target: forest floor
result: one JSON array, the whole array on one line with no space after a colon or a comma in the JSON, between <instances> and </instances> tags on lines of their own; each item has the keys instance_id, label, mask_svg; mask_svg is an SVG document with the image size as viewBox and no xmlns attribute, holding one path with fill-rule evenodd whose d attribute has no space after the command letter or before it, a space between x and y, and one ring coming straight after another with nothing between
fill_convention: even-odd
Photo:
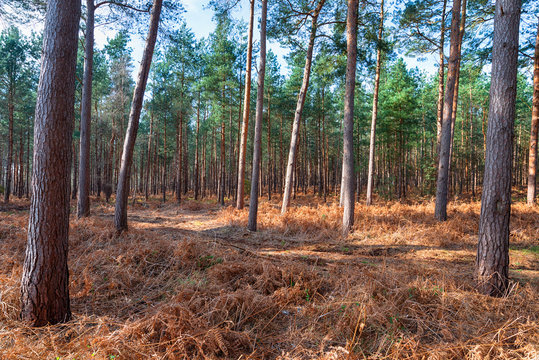
<instances>
[{"instance_id":1,"label":"forest floor","mask_svg":"<svg viewBox=\"0 0 539 360\"><path fill-rule=\"evenodd\" d=\"M118 237L113 229L113 205L94 200L91 217L81 220L71 219L69 259L71 306L74 319L67 324L30 329L18 320L21 277L28 215L28 202L17 200L10 206L0 205L0 359L372 359L539 359L539 207L530 208L517 201L512 208L510 248L510 289L504 298L492 298L481 295L476 291L473 275L480 206L480 202L452 202L449 206L449 220L441 224L433 219L433 201L412 203L382 202L370 207L356 203L356 222L353 233L344 240L340 235L341 210L334 204L322 205L315 196L304 196L293 201L294 205L286 215L280 216L279 199L261 202L259 213L259 232L250 232L245 229L248 211L215 205L215 200L185 201L179 207L171 201L165 204L154 198L148 204L139 199L129 210L129 231Z\"/></svg>"}]
</instances>

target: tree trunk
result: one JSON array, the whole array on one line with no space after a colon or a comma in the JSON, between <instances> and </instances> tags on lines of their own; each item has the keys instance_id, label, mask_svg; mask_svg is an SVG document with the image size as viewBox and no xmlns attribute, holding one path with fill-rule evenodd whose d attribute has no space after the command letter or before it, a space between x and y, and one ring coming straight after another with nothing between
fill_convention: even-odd
<instances>
[{"instance_id":1,"label":"tree trunk","mask_svg":"<svg viewBox=\"0 0 539 360\"><path fill-rule=\"evenodd\" d=\"M236 205L237 209L242 209L244 206L244 187L245 167L246 151L248 132L248 128L250 109L251 76L252 62L253 35L254 11L255 0L250 0L250 17L248 39L247 58L245 82L244 107L240 145L239 149L238 172L237 194Z\"/></svg>"},{"instance_id":2,"label":"tree trunk","mask_svg":"<svg viewBox=\"0 0 539 360\"><path fill-rule=\"evenodd\" d=\"M527 204L532 206L535 202L536 192L536 178L537 156L539 124L539 24L536 38L535 55L534 60L533 99L533 103L531 127L529 150L528 188L527 197Z\"/></svg>"},{"instance_id":3,"label":"tree trunk","mask_svg":"<svg viewBox=\"0 0 539 360\"><path fill-rule=\"evenodd\" d=\"M318 17L325 2L325 0L320 0L312 16L312 23L310 37L308 45L302 85L299 94L293 123L288 160L285 179L285 187L283 195L283 199L281 212L282 214L286 213L290 200L293 185L292 181L296 155L300 121L306 97L309 82L312 59L318 24Z\"/></svg>"},{"instance_id":4,"label":"tree trunk","mask_svg":"<svg viewBox=\"0 0 539 360\"><path fill-rule=\"evenodd\" d=\"M373 183L374 169L375 146L376 130L376 126L378 106L378 100L381 65L381 44L383 37L384 7L384 0L382 0L380 9L380 25L378 35L378 42L377 57L375 81L373 100L372 118L370 138L369 155L369 161L367 185L366 202L367 206L372 204Z\"/></svg>"},{"instance_id":5,"label":"tree trunk","mask_svg":"<svg viewBox=\"0 0 539 360\"><path fill-rule=\"evenodd\" d=\"M70 182L71 150L74 119L75 73L80 12L81 7L80 0L48 0L44 34L41 71L35 116L34 156L31 206L29 215L28 238L21 285L21 319L33 326L42 326L71 320L69 296L69 278L67 262L70 200Z\"/></svg>"},{"instance_id":6,"label":"tree trunk","mask_svg":"<svg viewBox=\"0 0 539 360\"><path fill-rule=\"evenodd\" d=\"M4 202L8 204L11 191L12 174L13 152L13 137L14 115L14 99L13 89L9 89L8 99L9 124L8 135L8 149L6 169L6 173L4 193Z\"/></svg>"},{"instance_id":7,"label":"tree trunk","mask_svg":"<svg viewBox=\"0 0 539 360\"><path fill-rule=\"evenodd\" d=\"M449 158L449 168L448 173L451 178L451 160L453 157L454 129L455 128L458 104L458 98L460 78L461 53L462 49L462 45L464 34L465 29L466 13L467 0L462 0L461 19L460 18L459 33L458 49L457 58L458 56L457 64L456 77L454 91L452 111L451 120L451 136Z\"/></svg>"},{"instance_id":8,"label":"tree trunk","mask_svg":"<svg viewBox=\"0 0 539 360\"><path fill-rule=\"evenodd\" d=\"M495 12L490 97L489 117L487 135L487 147L479 229L479 237L476 264L478 283L481 292L487 295L500 296L504 294L508 285L509 245L509 232L511 201L511 171L512 135L515 115L516 84L520 12L521 0L497 0Z\"/></svg>"},{"instance_id":9,"label":"tree trunk","mask_svg":"<svg viewBox=\"0 0 539 360\"><path fill-rule=\"evenodd\" d=\"M137 133L144 95L158 31L158 27L162 4L162 0L154 0L152 10L149 31L134 92L130 116L126 135L123 148L121 167L118 182L114 221L117 231L127 230L127 202L129 194L129 179L133 156L133 152Z\"/></svg>"},{"instance_id":10,"label":"tree trunk","mask_svg":"<svg viewBox=\"0 0 539 360\"><path fill-rule=\"evenodd\" d=\"M81 105L80 134L80 149L79 172L79 178L77 212L78 218L85 217L90 214L90 201L89 197L90 187L90 152L91 130L92 83L93 71L94 35L94 0L86 0L87 10L86 27L84 72Z\"/></svg>"},{"instance_id":11,"label":"tree trunk","mask_svg":"<svg viewBox=\"0 0 539 360\"><path fill-rule=\"evenodd\" d=\"M195 162L194 185L194 199L198 201L199 189L199 139L200 117L200 93L199 93L197 109L196 135L195 142Z\"/></svg>"},{"instance_id":12,"label":"tree trunk","mask_svg":"<svg viewBox=\"0 0 539 360\"><path fill-rule=\"evenodd\" d=\"M152 143L152 135L153 127L153 113L150 113L150 126L148 139L147 150L147 162L145 178L145 200L148 201L150 185L150 173L151 165Z\"/></svg>"},{"instance_id":13,"label":"tree trunk","mask_svg":"<svg viewBox=\"0 0 539 360\"><path fill-rule=\"evenodd\" d=\"M183 137L183 113L181 110L179 115L178 136L178 146L177 151L178 161L176 171L176 177L177 181L176 186L176 199L179 206L181 201L182 183L182 170L183 162L182 164L183 155L182 151Z\"/></svg>"},{"instance_id":14,"label":"tree trunk","mask_svg":"<svg viewBox=\"0 0 539 360\"><path fill-rule=\"evenodd\" d=\"M266 29L267 7L267 0L262 0L262 9L260 25L260 60L258 72L258 84L256 110L254 144L252 174L250 201L248 223L248 229L251 231L257 231L257 225L258 199L260 172L262 124L263 119L264 87L266 60Z\"/></svg>"},{"instance_id":15,"label":"tree trunk","mask_svg":"<svg viewBox=\"0 0 539 360\"><path fill-rule=\"evenodd\" d=\"M187 125L184 130L184 138L182 154L183 169L182 173L183 181L183 187L182 185L183 194L186 195L188 190L189 190L189 162L188 164L189 156L189 146L188 148L189 140L189 128Z\"/></svg>"},{"instance_id":16,"label":"tree trunk","mask_svg":"<svg viewBox=\"0 0 539 360\"><path fill-rule=\"evenodd\" d=\"M166 189L167 191L166 183L167 155L167 151L166 147L167 143L167 119L166 114L163 118L164 122L163 129L164 127L164 135L163 156L163 162L162 177L161 175L162 181L162 185L163 199L162 197L163 203L166 203Z\"/></svg>"},{"instance_id":17,"label":"tree trunk","mask_svg":"<svg viewBox=\"0 0 539 360\"><path fill-rule=\"evenodd\" d=\"M343 203L344 207L342 232L346 236L354 223L354 211L355 199L354 195L355 187L354 154L353 129L354 121L354 98L357 50L357 24L358 0L348 0L347 29L347 56L346 85L344 103L344 121L343 144L343 182L341 186L343 193ZM380 54L378 53L378 61Z\"/></svg>"},{"instance_id":18,"label":"tree trunk","mask_svg":"<svg viewBox=\"0 0 539 360\"><path fill-rule=\"evenodd\" d=\"M225 125L225 121L226 120L222 119L221 124L221 132L220 149L220 153L218 179L218 200L220 205L224 205L225 191L225 168L226 164L225 153L225 138L226 140L225 133L226 129ZM223 100L224 98L224 90L223 93Z\"/></svg>"},{"instance_id":19,"label":"tree trunk","mask_svg":"<svg viewBox=\"0 0 539 360\"><path fill-rule=\"evenodd\" d=\"M268 200L271 201L272 185L272 164L271 141L271 93L268 93L268 99L267 120L267 124L268 128L267 133L267 149L268 155L267 172L268 186L267 184L268 190Z\"/></svg>"},{"instance_id":20,"label":"tree trunk","mask_svg":"<svg viewBox=\"0 0 539 360\"><path fill-rule=\"evenodd\" d=\"M72 146L73 166L71 167L73 171L73 182L71 188L71 197L73 200L76 199L77 192L78 176L78 167L77 160L76 145L76 141L73 141Z\"/></svg>"},{"instance_id":21,"label":"tree trunk","mask_svg":"<svg viewBox=\"0 0 539 360\"><path fill-rule=\"evenodd\" d=\"M440 38L439 53L440 62L439 69L438 95L437 112L437 151L438 157L440 152L440 146L443 120L444 102L444 55L445 33L445 24L446 12L447 0L444 0L443 3Z\"/></svg>"},{"instance_id":22,"label":"tree trunk","mask_svg":"<svg viewBox=\"0 0 539 360\"><path fill-rule=\"evenodd\" d=\"M448 73L447 88L445 92L442 131L439 159L437 185L435 212L435 216L438 220L443 221L447 220L447 204L449 165L450 157L451 127L451 119L452 115L453 99L455 92L455 85L457 76L459 39L459 28L461 4L461 0L454 0L452 12L450 55L448 69Z\"/></svg>"}]
</instances>

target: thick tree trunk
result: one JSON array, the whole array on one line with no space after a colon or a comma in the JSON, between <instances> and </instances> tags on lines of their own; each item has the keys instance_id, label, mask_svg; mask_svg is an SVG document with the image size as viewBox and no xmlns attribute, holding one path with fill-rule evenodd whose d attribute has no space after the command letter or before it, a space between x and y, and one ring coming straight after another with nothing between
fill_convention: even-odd
<instances>
[{"instance_id":1,"label":"thick tree trunk","mask_svg":"<svg viewBox=\"0 0 539 360\"><path fill-rule=\"evenodd\" d=\"M354 215L355 195L354 197L355 185L354 156L353 127L354 123L354 99L357 50L357 24L358 0L348 0L347 27L347 56L346 85L344 103L344 121L343 144L343 181L341 186L343 194L343 204L344 206L342 231L344 235L348 234L354 222Z\"/></svg>"},{"instance_id":2,"label":"thick tree trunk","mask_svg":"<svg viewBox=\"0 0 539 360\"><path fill-rule=\"evenodd\" d=\"M439 220L444 222L447 218L447 206L448 184L450 154L451 130L451 119L452 115L453 99L455 92L455 86L457 74L458 60L459 36L459 28L461 4L461 0L454 0L452 12L450 55L448 69L448 73L447 88L445 92L442 131L439 159L435 211L435 217Z\"/></svg>"},{"instance_id":3,"label":"thick tree trunk","mask_svg":"<svg viewBox=\"0 0 539 360\"><path fill-rule=\"evenodd\" d=\"M90 214L90 201L89 197L90 189L90 152L91 130L91 113L92 91L93 64L94 44L94 0L86 0L87 9L84 70L82 95L81 106L80 133L80 149L78 199L77 208L77 214L78 218L85 217Z\"/></svg>"},{"instance_id":4,"label":"thick tree trunk","mask_svg":"<svg viewBox=\"0 0 539 360\"><path fill-rule=\"evenodd\" d=\"M237 195L236 204L237 209L242 209L244 206L244 184L245 170L246 152L248 132L248 127L250 111L251 74L252 66L253 29L254 19L254 10L255 0L250 0L250 17L248 39L247 58L245 82L244 107L240 145L239 149L238 170Z\"/></svg>"},{"instance_id":5,"label":"thick tree trunk","mask_svg":"<svg viewBox=\"0 0 539 360\"><path fill-rule=\"evenodd\" d=\"M257 231L257 225L258 199L260 173L261 151L261 144L264 97L264 85L266 61L266 29L267 7L267 0L262 0L262 9L260 25L260 59L258 73L258 84L256 110L254 144L252 174L248 226L249 231Z\"/></svg>"},{"instance_id":6,"label":"thick tree trunk","mask_svg":"<svg viewBox=\"0 0 539 360\"><path fill-rule=\"evenodd\" d=\"M145 91L157 36L160 14L161 14L162 0L154 0L152 10L149 31L134 92L130 116L126 135L123 148L122 159L116 199L114 220L117 231L127 230L127 204L129 193L129 178L133 157L133 153Z\"/></svg>"},{"instance_id":7,"label":"thick tree trunk","mask_svg":"<svg viewBox=\"0 0 539 360\"><path fill-rule=\"evenodd\" d=\"M521 0L497 0L495 12L489 114L487 137L487 146L479 228L479 237L476 264L478 283L481 292L488 295L499 296L504 294L508 285L509 246L509 232L511 201L511 176L512 136L515 114L516 84L520 12Z\"/></svg>"},{"instance_id":8,"label":"thick tree trunk","mask_svg":"<svg viewBox=\"0 0 539 360\"><path fill-rule=\"evenodd\" d=\"M306 55L306 59L302 85L298 97L293 124L288 160L285 179L285 186L281 211L282 214L286 213L290 200L293 184L293 173L295 166L295 161L297 148L299 128L309 83L313 53L317 30L318 24L318 17L325 2L325 0L320 0L312 16L311 32Z\"/></svg>"},{"instance_id":9,"label":"thick tree trunk","mask_svg":"<svg viewBox=\"0 0 539 360\"><path fill-rule=\"evenodd\" d=\"M373 183L374 171L375 144L376 134L376 127L378 107L378 99L380 78L381 66L381 44L383 37L384 9L384 0L382 0L380 9L380 25L378 35L378 41L377 58L374 90L373 101L372 116L369 151L369 157L368 178L367 182L366 205L368 206L372 204Z\"/></svg>"},{"instance_id":10,"label":"thick tree trunk","mask_svg":"<svg viewBox=\"0 0 539 360\"><path fill-rule=\"evenodd\" d=\"M35 116L33 173L32 180L32 198L29 218L28 237L21 286L21 319L33 326L42 326L70 320L71 316L69 297L69 277L67 264L70 198L70 176L72 136L74 120L75 72L79 23L81 5L79 0L48 0L45 24L42 61Z\"/></svg>"},{"instance_id":11,"label":"thick tree trunk","mask_svg":"<svg viewBox=\"0 0 539 360\"><path fill-rule=\"evenodd\" d=\"M535 52L534 60L533 99L533 103L529 150L528 188L527 197L527 204L532 206L535 202L536 192L536 177L537 157L539 122L539 24L537 29Z\"/></svg>"}]
</instances>

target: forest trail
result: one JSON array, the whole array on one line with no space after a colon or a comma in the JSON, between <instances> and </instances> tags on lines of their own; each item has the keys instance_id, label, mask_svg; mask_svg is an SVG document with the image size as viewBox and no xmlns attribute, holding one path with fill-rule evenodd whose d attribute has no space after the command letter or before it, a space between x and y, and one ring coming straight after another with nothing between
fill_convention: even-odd
<instances>
[{"instance_id":1,"label":"forest trail","mask_svg":"<svg viewBox=\"0 0 539 360\"><path fill-rule=\"evenodd\" d=\"M473 273L477 236L479 202L451 204L449 222L439 223L432 219L433 202L410 204L382 203L368 207L357 203L355 228L346 240L340 236L340 209L336 204L318 205L313 197L298 197L287 215L279 216L278 200L261 202L260 226L258 233L246 230L248 211L218 206L213 199L202 202L186 200L179 206L171 202L164 204L155 199L137 202L129 208L129 232L117 236L111 222L115 205L94 201L90 218L71 221L70 244L71 302L74 318L68 325L30 330L18 321L19 301L18 285L24 256L28 210L4 211L0 227L0 320L5 326L0 329L0 358L12 358L14 354L38 354L47 358L62 358L133 359L160 358L221 359L344 359L378 358L399 359L403 357L419 358L428 353L446 359L459 359L468 356L484 357L488 352L496 357L534 359L539 353L539 326L538 317L539 264L536 243L539 233L536 223L539 211L518 203L514 205L512 221L510 278L514 280L509 297L493 299L477 294ZM16 203L23 210L28 204Z\"/></svg>"}]
</instances>

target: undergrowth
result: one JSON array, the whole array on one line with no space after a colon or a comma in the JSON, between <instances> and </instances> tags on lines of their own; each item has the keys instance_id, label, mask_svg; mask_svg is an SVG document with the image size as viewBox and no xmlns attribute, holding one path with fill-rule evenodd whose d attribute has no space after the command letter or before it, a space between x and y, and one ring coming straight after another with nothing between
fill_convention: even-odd
<instances>
[{"instance_id":1,"label":"undergrowth","mask_svg":"<svg viewBox=\"0 0 539 360\"><path fill-rule=\"evenodd\" d=\"M0 213L0 359L8 359L404 359L537 359L539 355L539 260L536 249L539 236L539 211L518 203L513 206L511 229L511 288L505 298L490 298L479 294L474 287L473 269L480 204L476 202L452 203L449 208L449 221L440 224L433 219L433 205L430 201L414 204L384 203L368 207L356 203L356 222L352 233L346 240L340 237L341 210L334 204L322 205L313 197L303 197L285 216L281 216L278 200L261 202L259 213L259 232L253 233L244 230L249 209L218 208L211 200L198 204L190 199L180 208L171 204L137 202L130 210L130 231L118 237L113 230L111 205L96 202L90 219L72 220L70 232L70 289L73 320L66 324L31 329L18 320L21 272L26 238L27 211L22 207Z\"/></svg>"}]
</instances>

